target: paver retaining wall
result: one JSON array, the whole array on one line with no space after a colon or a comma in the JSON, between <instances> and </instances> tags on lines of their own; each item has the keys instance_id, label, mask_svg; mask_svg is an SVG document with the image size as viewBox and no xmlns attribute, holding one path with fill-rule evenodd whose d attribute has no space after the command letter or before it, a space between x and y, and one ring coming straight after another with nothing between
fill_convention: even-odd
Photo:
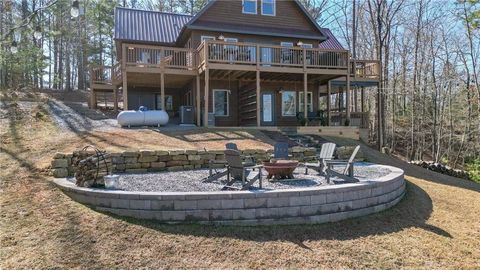
<instances>
[{"instance_id":1,"label":"paver retaining wall","mask_svg":"<svg viewBox=\"0 0 480 270\"><path fill-rule=\"evenodd\" d=\"M405 193L405 184L403 170L389 166L375 165L390 169L391 173L381 178L349 184L323 186L311 188L265 191L229 191L207 192L138 192L116 191L78 187L73 183L63 178L54 181L63 192L76 201L90 206L97 210L111 213L121 216L156 220L161 222L174 223L188 222L231 225L257 225L318 223L331 222L349 218L361 216L385 210L399 202Z\"/></svg>"}]
</instances>

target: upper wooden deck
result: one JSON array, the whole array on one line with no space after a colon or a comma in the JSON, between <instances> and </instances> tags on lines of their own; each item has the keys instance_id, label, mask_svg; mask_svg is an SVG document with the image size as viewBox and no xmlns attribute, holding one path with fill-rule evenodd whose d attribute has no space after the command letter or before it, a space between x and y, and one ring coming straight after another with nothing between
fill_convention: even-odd
<instances>
[{"instance_id":1,"label":"upper wooden deck","mask_svg":"<svg viewBox=\"0 0 480 270\"><path fill-rule=\"evenodd\" d=\"M206 69L215 70L253 71L300 74L323 74L333 76L345 76L349 73L351 80L362 80L379 81L379 62L374 60L357 60L349 58L349 50L330 50L315 48L289 47L251 43L228 43L220 41L204 41L197 49L131 44L122 44L122 60L113 66L91 66L90 71L91 83L94 89L108 88L112 85L120 85L122 81L122 71L140 73L157 73L187 75L199 75Z\"/></svg>"}]
</instances>

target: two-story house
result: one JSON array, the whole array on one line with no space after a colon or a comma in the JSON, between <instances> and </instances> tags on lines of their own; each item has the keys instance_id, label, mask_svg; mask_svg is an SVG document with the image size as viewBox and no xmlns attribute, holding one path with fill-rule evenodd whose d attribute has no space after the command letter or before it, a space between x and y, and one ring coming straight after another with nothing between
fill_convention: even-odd
<instances>
[{"instance_id":1,"label":"two-story house","mask_svg":"<svg viewBox=\"0 0 480 270\"><path fill-rule=\"evenodd\" d=\"M92 105L96 104L97 92L112 90L117 110L118 90L122 90L124 109L138 109L141 105L153 109L164 109L174 116L181 105L192 105L195 109L197 124L207 126L209 117L214 119L215 126L296 126L303 123L299 120L299 112L312 120L323 111L328 125L350 125L366 126L364 86L376 85L378 81L378 62L352 59L348 50L344 49L329 29L320 27L297 0L258 0L218 1L212 0L195 16L121 8L115 8L115 39L118 63L112 67L91 67Z\"/></svg>"}]
</instances>

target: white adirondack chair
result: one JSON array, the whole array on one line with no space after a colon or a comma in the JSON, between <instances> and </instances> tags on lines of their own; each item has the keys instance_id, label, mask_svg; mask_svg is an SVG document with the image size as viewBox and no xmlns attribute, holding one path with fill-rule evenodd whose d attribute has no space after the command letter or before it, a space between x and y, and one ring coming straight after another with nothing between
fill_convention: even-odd
<instances>
[{"instance_id":1,"label":"white adirondack chair","mask_svg":"<svg viewBox=\"0 0 480 270\"><path fill-rule=\"evenodd\" d=\"M315 158L317 158L317 162L307 163L305 163L305 174L308 174L308 169L311 168L318 171L320 173L324 173L325 171L326 166L326 162L333 159L334 152L336 147L336 143L323 143L319 155Z\"/></svg>"},{"instance_id":2,"label":"white adirondack chair","mask_svg":"<svg viewBox=\"0 0 480 270\"><path fill-rule=\"evenodd\" d=\"M330 175L332 174L336 174L333 170L334 165L335 166L343 166L345 167L342 173L343 175L347 176L352 179L353 179L354 173L354 161L357 154L360 149L360 145L358 145L354 150L348 160L332 160L326 161L327 171L326 169L327 174L327 178L328 184L330 181Z\"/></svg>"}]
</instances>

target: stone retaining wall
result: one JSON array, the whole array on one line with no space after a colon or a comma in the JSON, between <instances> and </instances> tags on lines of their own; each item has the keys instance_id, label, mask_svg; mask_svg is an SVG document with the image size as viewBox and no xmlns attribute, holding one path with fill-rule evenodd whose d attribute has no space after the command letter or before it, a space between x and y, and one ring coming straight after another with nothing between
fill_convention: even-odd
<instances>
[{"instance_id":1,"label":"stone retaining wall","mask_svg":"<svg viewBox=\"0 0 480 270\"><path fill-rule=\"evenodd\" d=\"M331 222L344 219L366 215L384 210L398 203L405 193L405 184L403 171L397 168L380 165L375 166L390 168L391 173L386 176L368 181L349 184L323 186L312 188L266 191L229 191L207 192L138 192L116 191L78 187L65 179L56 179L55 183L69 196L75 201L86 204L98 210L112 213L117 215L143 219L150 219L170 223L192 222L199 223L234 225L298 224Z\"/></svg>"},{"instance_id":2,"label":"stone retaining wall","mask_svg":"<svg viewBox=\"0 0 480 270\"><path fill-rule=\"evenodd\" d=\"M209 151L187 150L160 151L146 150L140 150L138 151L127 151L107 154L107 161L110 169L115 173L143 173L150 172L171 171L190 170L208 167L209 160L224 160L224 150ZM51 165L52 171L52 175L57 178L61 178L73 175L75 169L72 165L72 159L74 155L78 155L79 151L70 154L58 153L54 156ZM315 153L315 148L292 147L290 150L294 158L303 161L313 160ZM271 150L252 149L241 151L245 155L252 156L260 161L267 160L272 152Z\"/></svg>"},{"instance_id":3,"label":"stone retaining wall","mask_svg":"<svg viewBox=\"0 0 480 270\"><path fill-rule=\"evenodd\" d=\"M127 151L107 154L107 162L112 173L144 173L149 172L172 171L188 170L204 168L208 167L209 160L224 160L224 150L207 151L189 150L157 151L149 150L140 150L138 151ZM80 151L72 153L56 153L51 163L51 173L56 178L61 178L74 175L75 168L72 165L72 159L74 155L80 155ZM316 148L293 147L288 150L292 153L292 158L301 161L310 161L314 160L316 153ZM259 161L268 160L273 150L252 149L241 151L243 155L253 156ZM348 158L353 150L353 147L337 147L338 158L343 159ZM361 153L356 156L361 157Z\"/></svg>"}]
</instances>

